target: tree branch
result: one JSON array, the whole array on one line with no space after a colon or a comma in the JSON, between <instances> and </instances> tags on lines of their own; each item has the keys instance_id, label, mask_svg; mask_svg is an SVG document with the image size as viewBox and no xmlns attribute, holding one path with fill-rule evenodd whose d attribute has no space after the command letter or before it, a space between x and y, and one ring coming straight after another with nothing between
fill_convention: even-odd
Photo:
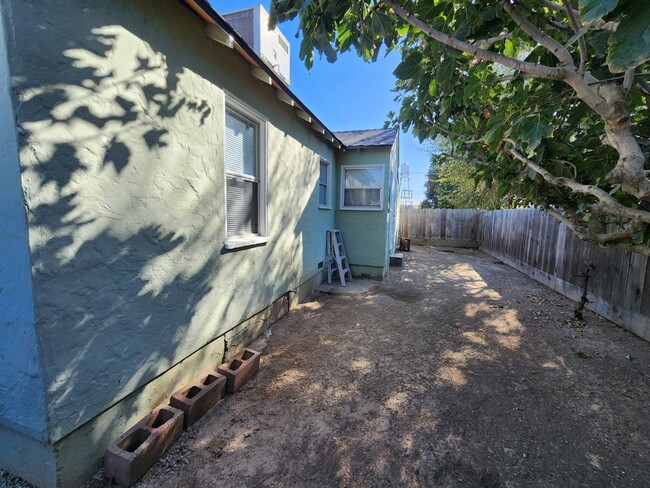
<instances>
[{"instance_id":1,"label":"tree branch","mask_svg":"<svg viewBox=\"0 0 650 488\"><path fill-rule=\"evenodd\" d=\"M477 46L481 46L485 48L490 47L496 43L501 41L512 37L512 32L507 32L496 36L486 39L474 41L470 44Z\"/></svg>"},{"instance_id":2,"label":"tree branch","mask_svg":"<svg viewBox=\"0 0 650 488\"><path fill-rule=\"evenodd\" d=\"M573 29L566 24L562 22L560 22L554 21L549 19L548 21L547 19L547 25L552 28L566 32L573 32Z\"/></svg>"},{"instance_id":3,"label":"tree branch","mask_svg":"<svg viewBox=\"0 0 650 488\"><path fill-rule=\"evenodd\" d=\"M536 78L561 80L573 88L578 98L585 103L605 121L605 135L601 141L613 148L620 154L616 167L607 173L605 180L611 184L620 184L623 191L641 200L650 200L650 181L644 171L645 157L631 131L630 114L621 85L608 83L596 84L598 80L588 71L582 73L578 71L568 50L558 41L547 35L520 14L517 7L513 2L522 0L500 0L504 9L518 26L534 40L552 52L560 62L560 66L552 67L518 60L502 54L480 48L445 34L426 24L392 0L377 0L390 8L392 12L414 27L435 40L471 56L480 61L487 60L524 73ZM595 196L602 205L611 206L612 214L650 223L650 212L641 212L619 204L617 200L596 187L580 185L576 181L559 178L555 183L581 193ZM556 178L549 173L549 177Z\"/></svg>"},{"instance_id":4,"label":"tree branch","mask_svg":"<svg viewBox=\"0 0 650 488\"><path fill-rule=\"evenodd\" d=\"M571 179L562 177L557 177L522 154L515 147L515 142L510 139L503 139L514 146L509 150L513 157L524 163L530 169L543 177L545 181L555 186L567 188L575 193L595 197L599 202L598 207L608 214L624 218L635 221L650 223L650 212L630 208L621 204L608 193L596 186L592 185L585 185Z\"/></svg>"},{"instance_id":5,"label":"tree branch","mask_svg":"<svg viewBox=\"0 0 650 488\"><path fill-rule=\"evenodd\" d=\"M630 69L626 70L624 74L623 87L624 92L627 94L633 85L634 79L635 68L628 68Z\"/></svg>"},{"instance_id":6,"label":"tree branch","mask_svg":"<svg viewBox=\"0 0 650 488\"><path fill-rule=\"evenodd\" d=\"M611 81L625 79L627 72L624 75L608 78L602 80L598 80L590 81L589 84L592 85L598 84L607 83ZM633 75L634 79L639 83L643 83L648 84L641 79L645 77L650 77L650 72L645 72L643 73L637 73Z\"/></svg>"},{"instance_id":7,"label":"tree branch","mask_svg":"<svg viewBox=\"0 0 650 488\"><path fill-rule=\"evenodd\" d=\"M586 226L582 226L570 219L566 217L552 207L547 207L546 209L547 213L563 224L569 227L576 235L579 239L592 242L603 245L630 239L637 230L639 226L635 224L621 231L601 234L590 232ZM645 254L650 254L650 249L648 249Z\"/></svg>"},{"instance_id":8,"label":"tree branch","mask_svg":"<svg viewBox=\"0 0 650 488\"><path fill-rule=\"evenodd\" d=\"M566 48L559 42L541 31L533 24L522 16L516 9L516 4L512 4L509 0L502 0L502 4L505 10L527 35L550 51L560 62L564 66L568 68L576 68L572 56Z\"/></svg>"},{"instance_id":9,"label":"tree branch","mask_svg":"<svg viewBox=\"0 0 650 488\"><path fill-rule=\"evenodd\" d=\"M464 52L474 57L480 61L488 61L500 64L508 68L528 73L532 76L547 79L551 79L560 80L565 78L567 74L566 68L560 67L551 67L529 62L520 61L502 54L479 48L471 44L452 37L437 30L414 17L413 14L404 9L392 0L380 0L380 2L385 4L393 10L395 14L411 25L429 36L435 40L462 52Z\"/></svg>"},{"instance_id":10,"label":"tree branch","mask_svg":"<svg viewBox=\"0 0 650 488\"><path fill-rule=\"evenodd\" d=\"M573 28L576 33L581 29L581 18L575 12L571 5L569 0L563 0L563 4L564 4L567 15ZM587 51L587 47L584 35L581 35L578 39L579 50L580 54L580 60L579 71L584 73L588 55Z\"/></svg>"}]
</instances>

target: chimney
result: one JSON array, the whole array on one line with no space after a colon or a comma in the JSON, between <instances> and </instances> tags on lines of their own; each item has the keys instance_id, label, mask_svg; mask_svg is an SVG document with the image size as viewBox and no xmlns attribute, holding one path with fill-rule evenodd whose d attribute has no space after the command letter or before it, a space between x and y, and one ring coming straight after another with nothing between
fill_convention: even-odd
<instances>
[{"instance_id":1,"label":"chimney","mask_svg":"<svg viewBox=\"0 0 650 488\"><path fill-rule=\"evenodd\" d=\"M261 4L249 8L225 14L222 16L254 50L288 85L290 81L290 46L287 40L277 27L272 30L268 29L269 14Z\"/></svg>"}]
</instances>

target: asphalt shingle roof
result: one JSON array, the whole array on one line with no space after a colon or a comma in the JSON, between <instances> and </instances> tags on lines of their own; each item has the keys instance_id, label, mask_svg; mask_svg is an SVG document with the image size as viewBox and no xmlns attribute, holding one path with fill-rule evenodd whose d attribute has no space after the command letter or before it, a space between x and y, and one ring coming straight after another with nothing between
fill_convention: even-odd
<instances>
[{"instance_id":1,"label":"asphalt shingle roof","mask_svg":"<svg viewBox=\"0 0 650 488\"><path fill-rule=\"evenodd\" d=\"M375 146L379 147L386 146L391 147L395 141L397 133L395 129L371 129L369 130L362 130L334 132L334 135L347 147L353 148L356 147L370 147Z\"/></svg>"}]
</instances>

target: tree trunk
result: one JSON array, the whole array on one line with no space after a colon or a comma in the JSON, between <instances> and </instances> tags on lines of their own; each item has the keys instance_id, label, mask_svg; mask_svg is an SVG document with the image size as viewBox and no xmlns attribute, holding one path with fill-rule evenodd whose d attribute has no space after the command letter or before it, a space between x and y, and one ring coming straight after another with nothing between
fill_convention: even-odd
<instances>
[{"instance_id":1,"label":"tree trunk","mask_svg":"<svg viewBox=\"0 0 650 488\"><path fill-rule=\"evenodd\" d=\"M650 182L645 173L645 158L639 145L631 130L629 109L625 97L625 92L620 85L600 82L588 73L583 76L573 73L563 80L574 89L578 97L592 108L605 122L605 133L602 138L602 142L610 146L618 152L619 158L615 168L606 175L606 182L613 184L620 184L624 192L642 200L650 200Z\"/></svg>"},{"instance_id":2,"label":"tree trunk","mask_svg":"<svg viewBox=\"0 0 650 488\"><path fill-rule=\"evenodd\" d=\"M643 200L650 200L650 180L646 177L644 169L645 158L640 147L631 130L629 110L625 101L625 93L621 86L605 84L599 87L598 94L614 108L614 114L610 117L605 118L605 134L601 142L614 148L619 154L618 162L614 169L607 174L606 181L613 184L620 184L624 192Z\"/></svg>"}]
</instances>

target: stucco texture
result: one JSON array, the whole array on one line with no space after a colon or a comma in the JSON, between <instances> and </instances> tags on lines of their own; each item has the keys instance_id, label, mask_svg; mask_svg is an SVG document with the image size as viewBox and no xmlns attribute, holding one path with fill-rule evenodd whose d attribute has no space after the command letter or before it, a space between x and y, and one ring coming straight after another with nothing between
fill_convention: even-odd
<instances>
[{"instance_id":1,"label":"stucco texture","mask_svg":"<svg viewBox=\"0 0 650 488\"><path fill-rule=\"evenodd\" d=\"M42 370L34 320L32 285L27 230L27 221L20 181L17 137L8 65L6 18L10 11L0 2L0 365L0 448L1 466L21 474L33 468L30 463L36 461L40 466L52 462L52 451L41 444L46 432L46 412ZM42 483L52 482L51 472L42 471L35 480Z\"/></svg>"},{"instance_id":2,"label":"stucco texture","mask_svg":"<svg viewBox=\"0 0 650 488\"><path fill-rule=\"evenodd\" d=\"M11 3L16 45L10 56L17 120L22 135L19 144L23 189L28 210L36 327L44 368L51 443L61 439L122 399L318 272L325 250L325 230L334 226L334 211L319 210L317 188L319 156L334 160L333 150L294 115L291 108L276 99L273 89L250 76L250 67L238 54L206 38L203 23L180 2L31 0ZM224 89L269 119L269 240L266 245L226 253L223 157ZM90 431L88 440L101 435Z\"/></svg>"},{"instance_id":3,"label":"stucco texture","mask_svg":"<svg viewBox=\"0 0 650 488\"><path fill-rule=\"evenodd\" d=\"M354 149L344 152L338 159L336 183L337 181L337 226L341 231L353 275L380 278L384 276L387 264L387 257L386 253L388 230L389 200L390 154L389 148L379 148L375 149ZM363 165L382 165L384 169L383 207L381 211L369 210L341 210L341 167L346 165L352 166Z\"/></svg>"}]
</instances>

